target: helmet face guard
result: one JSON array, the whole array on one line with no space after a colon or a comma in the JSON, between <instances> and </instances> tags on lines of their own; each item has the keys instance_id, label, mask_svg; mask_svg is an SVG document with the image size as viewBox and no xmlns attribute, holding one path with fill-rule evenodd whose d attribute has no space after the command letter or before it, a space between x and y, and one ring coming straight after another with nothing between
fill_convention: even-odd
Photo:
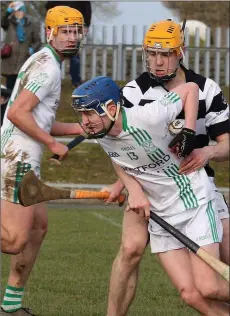
<instances>
[{"instance_id":1,"label":"helmet face guard","mask_svg":"<svg viewBox=\"0 0 230 316\"><path fill-rule=\"evenodd\" d=\"M112 100L108 100L103 107L104 107L104 110L103 110L99 100L96 99L89 104L83 104L84 102L83 98L73 96L72 99L72 106L74 111L76 115L77 120L86 134L87 134L89 139L92 138L94 139L101 138L105 137L109 132L113 126L117 118L120 108L120 104L118 103L117 105L117 109L115 117L111 117L107 109L107 105L114 101ZM83 123L79 115L82 111L84 113L91 112L93 111L97 115L99 119L97 123L93 123L90 119L90 117L87 117L87 124ZM104 122L102 118L104 116L108 116L110 119L110 123L108 127L106 127ZM102 127L99 131L95 131L95 128L99 127L100 124ZM79 99L83 99L79 101ZM78 104L81 103L81 105Z\"/></svg>"},{"instance_id":2,"label":"helmet face guard","mask_svg":"<svg viewBox=\"0 0 230 316\"><path fill-rule=\"evenodd\" d=\"M120 109L120 89L113 80L107 77L100 76L94 79L90 80L79 87L75 89L72 95L72 106L77 117L79 113L83 112L85 114L90 111L95 113L97 115L98 121L97 123L90 121L90 116L85 115L87 118L87 124L80 122L81 126L87 135L91 138L101 138L107 135L113 126L118 117ZM108 110L108 105L112 103L116 104L116 113L112 117ZM109 118L110 122L109 126L106 127L102 117L106 116ZM102 127L97 133L95 130L101 123ZM87 126L87 131L85 125L86 127Z\"/></svg>"},{"instance_id":3,"label":"helmet face guard","mask_svg":"<svg viewBox=\"0 0 230 316\"><path fill-rule=\"evenodd\" d=\"M181 58L184 59L183 47L184 43L184 37L183 28L178 24L170 20L166 20L152 24L148 30L146 34L143 42L142 51L142 60L144 65L146 69L149 73L151 77L161 83L167 82L176 76L176 72L180 64ZM156 64L160 54L164 61L164 69L160 69L160 67ZM171 53L176 52L177 59L178 59L176 63L171 60ZM155 56L155 65L152 59L151 61L152 56L151 55ZM165 58L168 58L168 62L165 62Z\"/></svg>"},{"instance_id":4,"label":"helmet face guard","mask_svg":"<svg viewBox=\"0 0 230 316\"><path fill-rule=\"evenodd\" d=\"M57 27L58 32L56 36L55 37L55 49L64 56L67 57L73 56L77 54L81 46L82 42L84 38L84 26L80 26L76 24L72 24L74 25L61 25ZM47 32L47 41L48 43L53 40L54 40L54 36L53 33L54 29L53 29L49 32Z\"/></svg>"},{"instance_id":5,"label":"helmet face guard","mask_svg":"<svg viewBox=\"0 0 230 316\"><path fill-rule=\"evenodd\" d=\"M172 67L171 65L170 58L171 54L175 52L177 53L177 50L173 48L174 49L165 49L148 47L144 47L144 45L143 44L142 51L142 61L145 68L153 79L160 83L166 82L171 80L171 79L175 78L177 69L178 69L180 64L180 60L178 57L178 61L176 65ZM157 59L160 58L167 58L167 64L162 68L158 67L157 64ZM162 75L157 74L156 69L160 72L165 73ZM156 60L152 61L151 62L151 58L153 59L154 58ZM155 57L151 57L152 54Z\"/></svg>"},{"instance_id":6,"label":"helmet face guard","mask_svg":"<svg viewBox=\"0 0 230 316\"><path fill-rule=\"evenodd\" d=\"M76 55L80 48L82 42L84 38L84 20L83 16L80 11L70 7L66 6L56 6L48 11L45 20L45 24L47 39L48 43L52 41L54 42L53 46L57 51L65 56L69 56Z\"/></svg>"}]
</instances>

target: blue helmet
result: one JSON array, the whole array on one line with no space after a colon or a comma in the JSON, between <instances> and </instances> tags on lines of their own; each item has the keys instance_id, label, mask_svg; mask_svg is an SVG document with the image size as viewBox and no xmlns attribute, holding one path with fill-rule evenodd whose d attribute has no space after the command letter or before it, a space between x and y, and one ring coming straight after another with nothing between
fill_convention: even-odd
<instances>
[{"instance_id":1,"label":"blue helmet","mask_svg":"<svg viewBox=\"0 0 230 316\"><path fill-rule=\"evenodd\" d=\"M117 114L115 118L111 118L107 111L107 105L113 101L118 107L118 113L120 106L120 100L121 96L120 89L116 83L110 78L105 76L99 76L86 82L74 90L72 94L72 106L74 110L81 111L87 111L94 110L99 116L108 115L111 120L116 120Z\"/></svg>"}]
</instances>

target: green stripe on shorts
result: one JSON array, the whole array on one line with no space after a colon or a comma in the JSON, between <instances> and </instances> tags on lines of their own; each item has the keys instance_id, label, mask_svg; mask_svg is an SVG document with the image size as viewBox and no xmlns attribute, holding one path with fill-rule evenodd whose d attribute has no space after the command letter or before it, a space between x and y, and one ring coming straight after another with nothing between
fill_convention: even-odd
<instances>
[{"instance_id":1,"label":"green stripe on shorts","mask_svg":"<svg viewBox=\"0 0 230 316\"><path fill-rule=\"evenodd\" d=\"M31 164L27 163L24 163L20 161L18 161L17 164L16 175L15 179L14 196L14 203L18 203L19 202L18 197L19 185L22 180L22 179L27 172L31 169Z\"/></svg>"},{"instance_id":2,"label":"green stripe on shorts","mask_svg":"<svg viewBox=\"0 0 230 316\"><path fill-rule=\"evenodd\" d=\"M217 229L215 215L212 205L212 201L209 201L208 203L207 210L207 214L208 216L211 229L212 237L214 242L219 242L219 239Z\"/></svg>"}]
</instances>

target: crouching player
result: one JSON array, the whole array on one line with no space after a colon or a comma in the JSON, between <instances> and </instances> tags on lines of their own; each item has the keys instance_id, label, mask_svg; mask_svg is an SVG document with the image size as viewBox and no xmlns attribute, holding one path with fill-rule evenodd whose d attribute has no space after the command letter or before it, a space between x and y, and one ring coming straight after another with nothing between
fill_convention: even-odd
<instances>
[{"instance_id":1,"label":"crouching player","mask_svg":"<svg viewBox=\"0 0 230 316\"><path fill-rule=\"evenodd\" d=\"M221 241L223 232L222 225L215 211L215 196L206 173L203 168L188 175L180 175L178 171L182 158L177 158L189 154L194 148L195 127L198 108L198 86L194 83L188 83L182 84L154 102L147 104L142 108L138 107L126 108L120 107L122 97L118 86L109 77L98 77L85 83L73 91L72 104L75 111L81 113L83 130L94 138L98 138L99 143L111 158L116 172L129 192L128 205L126 211L132 210L149 221L150 243L152 253L157 253L163 267L169 276L185 302L203 315L210 316L228 315L229 286L227 282L195 255L191 253L178 241L149 218L151 210L162 217L198 244L215 257L219 259L219 245ZM168 131L169 124L175 119L183 108L185 112L185 125L181 133L174 140ZM123 315L110 308L107 316Z\"/></svg>"}]
</instances>

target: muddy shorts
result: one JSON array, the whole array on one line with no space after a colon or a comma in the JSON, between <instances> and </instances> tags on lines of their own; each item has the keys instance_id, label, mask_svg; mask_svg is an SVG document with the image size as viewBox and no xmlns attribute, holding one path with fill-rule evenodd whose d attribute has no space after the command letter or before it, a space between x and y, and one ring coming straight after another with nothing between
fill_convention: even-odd
<instances>
[{"instance_id":1,"label":"muddy shorts","mask_svg":"<svg viewBox=\"0 0 230 316\"><path fill-rule=\"evenodd\" d=\"M23 177L29 170L33 170L36 175L36 176L40 178L40 166L35 165L28 163L23 162L14 160L7 160L3 158L2 160L1 158L1 199L18 204L19 204L18 195L19 185Z\"/></svg>"}]
</instances>

